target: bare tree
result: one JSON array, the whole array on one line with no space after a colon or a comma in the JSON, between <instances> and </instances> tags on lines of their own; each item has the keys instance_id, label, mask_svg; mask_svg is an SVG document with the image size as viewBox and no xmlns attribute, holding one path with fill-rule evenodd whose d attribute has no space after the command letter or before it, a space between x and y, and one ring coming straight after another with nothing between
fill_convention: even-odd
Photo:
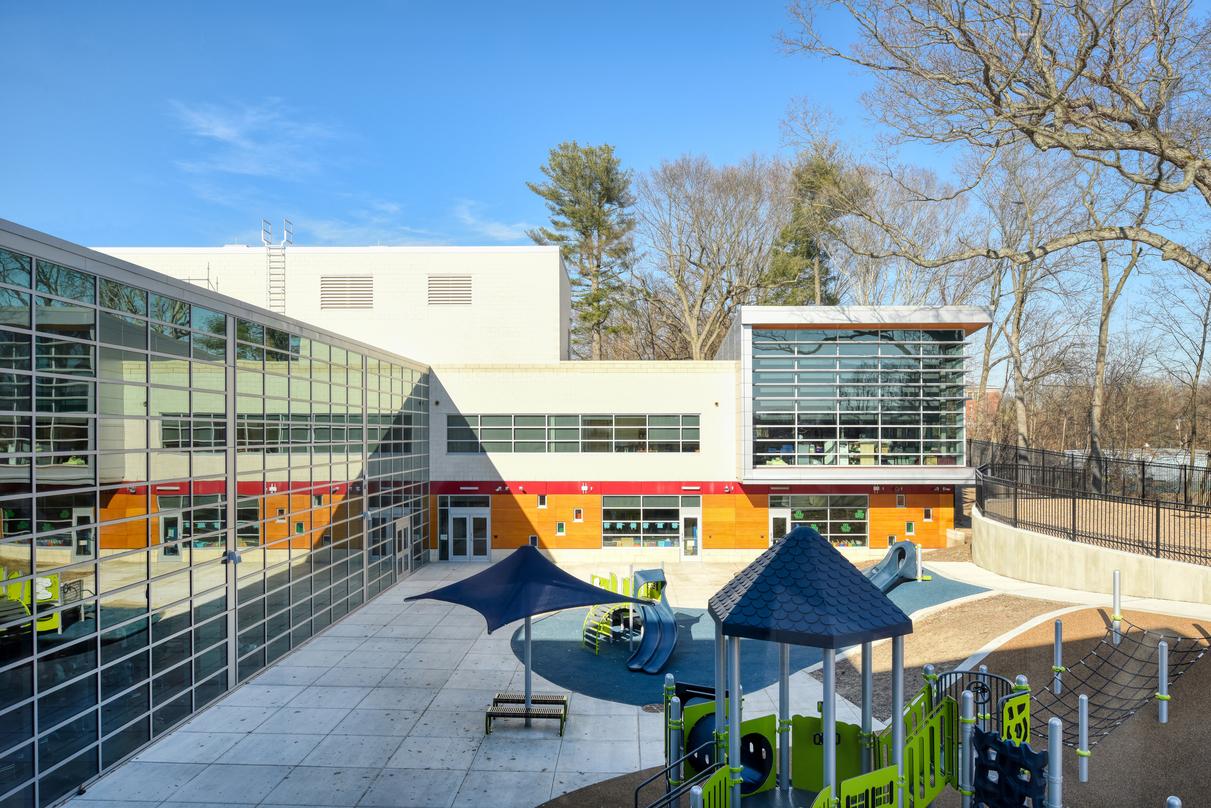
<instances>
[{"instance_id":1,"label":"bare tree","mask_svg":"<svg viewBox=\"0 0 1211 808\"><path fill-rule=\"evenodd\" d=\"M1204 377L1208 356L1208 342L1211 337L1211 287L1192 277L1163 281L1155 285L1152 291L1152 300L1147 317L1159 338L1154 361L1161 373L1181 391L1183 405L1178 427L1182 444L1187 453L1190 465L1195 465L1199 435L1200 401L1204 393Z\"/></svg>"},{"instance_id":2,"label":"bare tree","mask_svg":"<svg viewBox=\"0 0 1211 808\"><path fill-rule=\"evenodd\" d=\"M1111 169L1133 185L1186 199L1204 213L1211 204L1211 95L1206 91L1211 55L1211 23L1194 18L1189 0L1073 0L1067 3L1037 0L799 0L791 7L796 28L782 36L786 47L846 61L868 72L876 81L866 105L901 140L964 145L990 157L1012 144L1026 144L1041 152L1058 151ZM1211 281L1211 267L1205 251L1140 223L1119 222L1070 228L1028 245L972 245L945 252L924 250L892 229L893 246L878 255L902 257L931 268L977 257L1026 263L1081 244L1129 241L1154 247L1162 256ZM857 43L844 49L831 43L816 23L817 12L839 8L857 25Z\"/></svg>"},{"instance_id":3,"label":"bare tree","mask_svg":"<svg viewBox=\"0 0 1211 808\"><path fill-rule=\"evenodd\" d=\"M1093 474L1092 483L1095 490L1101 491L1101 430L1106 394L1106 375L1112 316L1129 280L1143 257L1144 249L1139 242L1094 242L1099 271L1097 309L1097 323L1090 402L1088 409L1088 453ZM1146 186L1140 193L1133 187L1124 188L1117 198L1108 200L1115 183L1105 181L1099 168L1095 166L1087 174L1081 201L1091 226L1096 228L1128 217L1136 227L1150 224L1154 189Z\"/></svg>"},{"instance_id":4,"label":"bare tree","mask_svg":"<svg viewBox=\"0 0 1211 808\"><path fill-rule=\"evenodd\" d=\"M708 359L722 339L738 306L760 302L764 294L777 290L777 284L799 280L770 277L771 256L779 234L790 220L789 170L782 162L754 156L736 165L716 167L702 157L683 157L661 165L638 181L638 211L640 238L648 261L636 277L643 299L657 320L673 328L684 349L683 356L694 359Z\"/></svg>"}]
</instances>

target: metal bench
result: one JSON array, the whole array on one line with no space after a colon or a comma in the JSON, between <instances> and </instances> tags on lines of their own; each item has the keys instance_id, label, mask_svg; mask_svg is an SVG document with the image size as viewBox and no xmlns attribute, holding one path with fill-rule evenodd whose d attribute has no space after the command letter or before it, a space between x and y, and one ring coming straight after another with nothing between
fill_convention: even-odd
<instances>
[{"instance_id":1,"label":"metal bench","mask_svg":"<svg viewBox=\"0 0 1211 808\"><path fill-rule=\"evenodd\" d=\"M554 705L532 704L528 711L524 704L510 703L498 703L489 708L485 717L485 734L490 734L492 730L492 724L495 718L548 719L559 720L559 735L563 736L567 713L566 703L562 705Z\"/></svg>"},{"instance_id":2,"label":"metal bench","mask_svg":"<svg viewBox=\"0 0 1211 808\"><path fill-rule=\"evenodd\" d=\"M570 696L566 694L531 694L531 705L562 705L566 711ZM493 699L493 706L504 704L525 704L525 696L523 692L509 692L498 692Z\"/></svg>"}]
</instances>

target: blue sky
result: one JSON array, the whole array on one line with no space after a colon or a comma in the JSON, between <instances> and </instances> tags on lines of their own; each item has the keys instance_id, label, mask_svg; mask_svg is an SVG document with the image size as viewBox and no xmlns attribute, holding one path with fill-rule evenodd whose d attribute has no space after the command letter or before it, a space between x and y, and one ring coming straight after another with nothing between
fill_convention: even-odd
<instances>
[{"instance_id":1,"label":"blue sky","mask_svg":"<svg viewBox=\"0 0 1211 808\"><path fill-rule=\"evenodd\" d=\"M88 245L200 245L258 241L260 218L292 218L298 244L525 243L524 229L544 221L545 209L523 182L535 178L549 148L563 140L614 144L627 166L640 170L688 152L724 161L781 148L780 125L792 100L803 97L831 110L847 139L857 143L869 136L860 107L861 81L844 67L783 53L775 37L789 22L783 2L441 3L366 2L140 3L114 2L4 2L0 8L5 44L0 100L7 114L0 140L0 216Z\"/></svg>"}]
</instances>

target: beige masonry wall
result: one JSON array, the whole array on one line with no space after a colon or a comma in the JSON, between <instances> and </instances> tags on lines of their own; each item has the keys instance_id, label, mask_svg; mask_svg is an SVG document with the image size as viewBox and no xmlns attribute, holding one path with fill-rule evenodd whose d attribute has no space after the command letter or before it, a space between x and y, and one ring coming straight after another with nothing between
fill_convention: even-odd
<instances>
[{"instance_id":1,"label":"beige masonry wall","mask_svg":"<svg viewBox=\"0 0 1211 808\"><path fill-rule=\"evenodd\" d=\"M1124 552L1058 538L1011 526L986 518L973 507L973 560L977 565L1001 575L1034 583L1093 592L1110 593L1112 585L1112 572L1120 569L1122 594L1131 597L1157 598L1198 603L1211 603L1211 568Z\"/></svg>"}]
</instances>

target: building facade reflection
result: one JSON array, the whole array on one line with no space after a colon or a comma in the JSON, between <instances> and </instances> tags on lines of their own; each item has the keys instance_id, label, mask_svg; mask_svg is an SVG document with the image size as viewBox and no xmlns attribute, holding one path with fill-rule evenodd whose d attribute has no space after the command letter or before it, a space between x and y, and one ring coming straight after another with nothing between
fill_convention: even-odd
<instances>
[{"instance_id":1,"label":"building facade reflection","mask_svg":"<svg viewBox=\"0 0 1211 808\"><path fill-rule=\"evenodd\" d=\"M0 806L46 806L174 725L422 563L428 536L428 369L423 365L363 346L69 245L0 231L0 661Z\"/></svg>"}]
</instances>

